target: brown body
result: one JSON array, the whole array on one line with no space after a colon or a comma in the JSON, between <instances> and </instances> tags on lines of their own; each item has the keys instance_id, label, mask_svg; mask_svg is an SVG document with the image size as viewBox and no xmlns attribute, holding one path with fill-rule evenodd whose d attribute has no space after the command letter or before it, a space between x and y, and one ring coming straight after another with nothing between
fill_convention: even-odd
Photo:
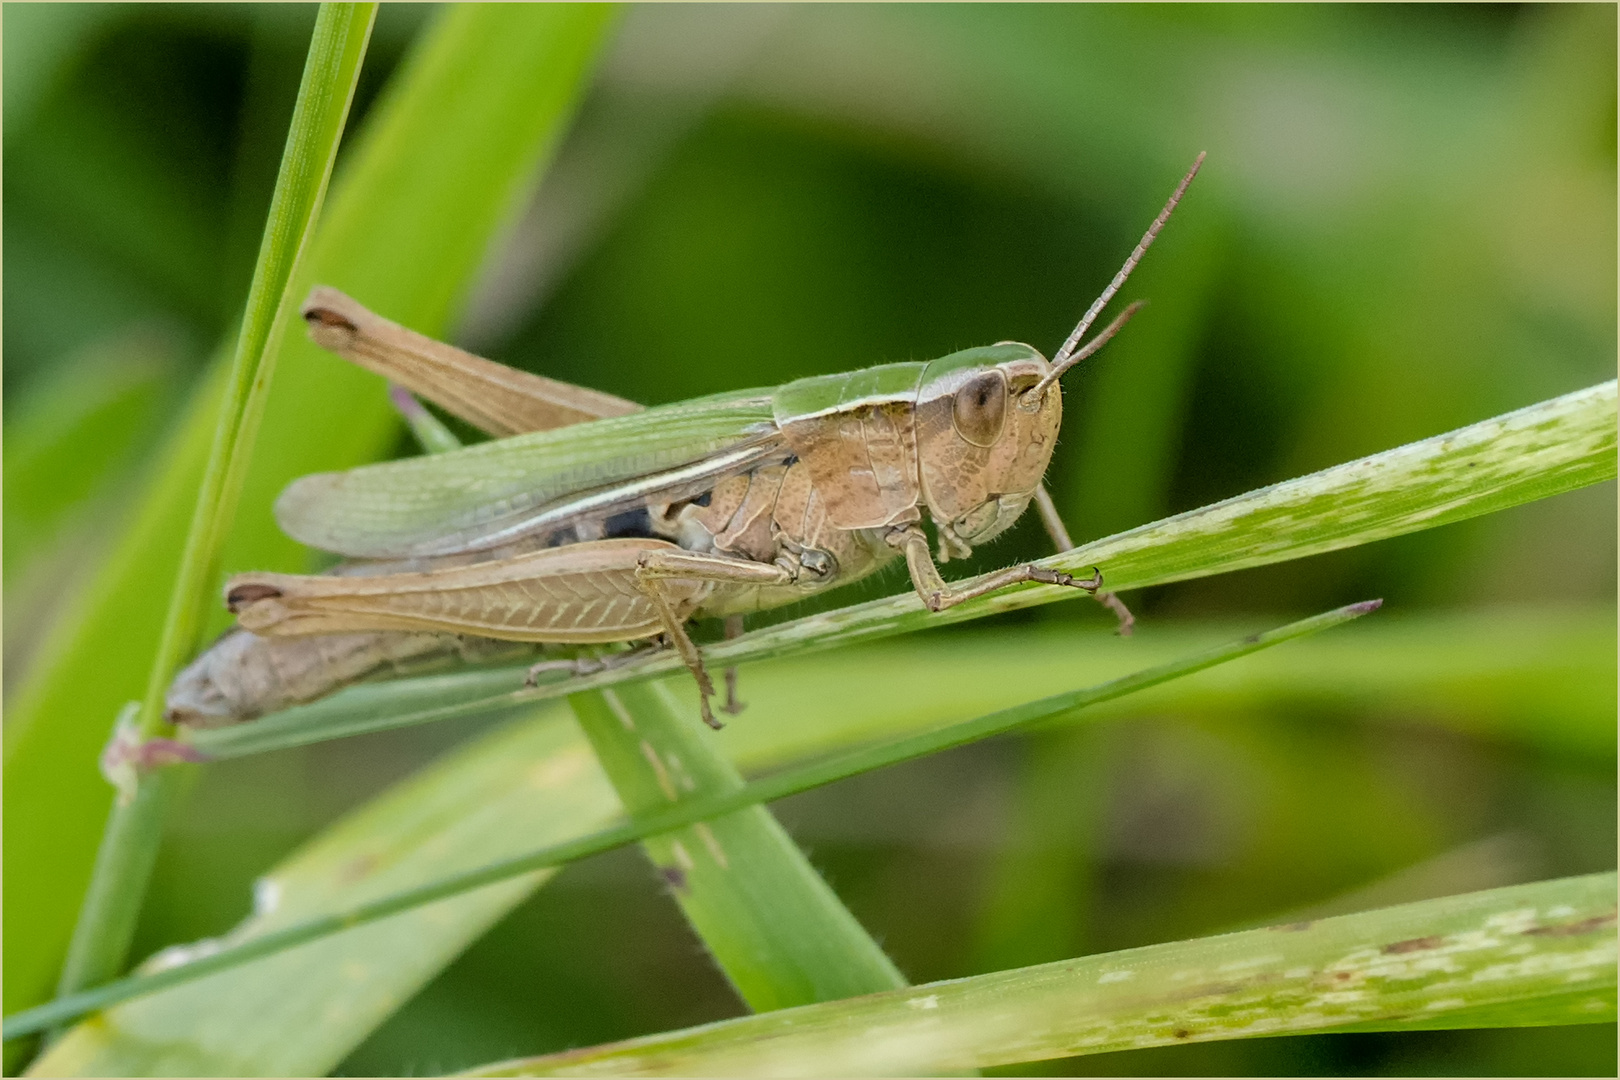
<instances>
[{"instance_id":1,"label":"brown body","mask_svg":"<svg viewBox=\"0 0 1620 1080\"><path fill-rule=\"evenodd\" d=\"M231 724L320 699L345 686L370 679L420 675L450 666L517 661L532 656L534 647L468 635L391 631L373 631L299 637L261 637L237 626L227 631L180 673L169 690L166 703L169 719L199 728Z\"/></svg>"},{"instance_id":2,"label":"brown body","mask_svg":"<svg viewBox=\"0 0 1620 1080\"><path fill-rule=\"evenodd\" d=\"M321 698L338 688L367 678L404 676L448 664L511 661L528 651L511 643L583 644L632 640L660 633L659 614L649 596L634 585L640 555L674 548L780 568L791 580L781 583L671 582L676 616L734 616L782 606L819 590L867 575L899 555L875 530L843 530L833 525L803 462L761 468L720 482L705 501L649 507L649 539L603 539L600 521L572 525L567 546L532 544L428 560L346 564L327 576L248 574L233 580L233 607L239 611L239 624L183 671L168 694L170 718L199 727L234 722ZM462 628L460 634L441 631L447 620Z\"/></svg>"}]
</instances>

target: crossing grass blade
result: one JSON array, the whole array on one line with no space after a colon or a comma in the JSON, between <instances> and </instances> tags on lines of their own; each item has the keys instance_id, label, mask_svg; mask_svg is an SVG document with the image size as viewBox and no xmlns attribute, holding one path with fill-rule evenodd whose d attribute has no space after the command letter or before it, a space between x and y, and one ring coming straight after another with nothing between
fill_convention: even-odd
<instances>
[{"instance_id":1,"label":"crossing grass blade","mask_svg":"<svg viewBox=\"0 0 1620 1080\"><path fill-rule=\"evenodd\" d=\"M906 981L889 958L842 903L766 807L757 804L646 839L641 844L698 936L748 1007L758 1012L904 987ZM573 696L569 703L633 820L676 804L677 800L738 793L744 789L743 778L707 730L659 684L645 683Z\"/></svg>"},{"instance_id":2,"label":"crossing grass blade","mask_svg":"<svg viewBox=\"0 0 1620 1080\"><path fill-rule=\"evenodd\" d=\"M214 567L235 511L276 362L277 343L295 304L288 289L311 240L344 129L377 10L376 4L323 4L317 17L300 89L213 437L139 711L133 715L134 730L144 739L173 736L162 712L164 689L187 654L194 649ZM175 770L138 775L137 789L113 807L57 985L63 993L105 981L122 969L156 858L164 810L182 778Z\"/></svg>"},{"instance_id":3,"label":"crossing grass blade","mask_svg":"<svg viewBox=\"0 0 1620 1080\"><path fill-rule=\"evenodd\" d=\"M926 1075L1119 1050L1248 1037L1336 1031L1390 1031L1612 1022L1616 1014L1615 874L1611 872L1480 892L1298 924L1152 946L914 987L860 999L811 1006L473 1070L473 1076L677 1076Z\"/></svg>"},{"instance_id":4,"label":"crossing grass blade","mask_svg":"<svg viewBox=\"0 0 1620 1080\"><path fill-rule=\"evenodd\" d=\"M235 1000L233 991L241 983L244 997L253 998L266 992L266 984L254 981L257 965L230 969L458 895L717 817L870 770L996 735L1174 680L1345 623L1377 609L1376 600L1322 614L1088 688L1025 703L974 719L787 769L731 790L687 798L646 813L637 820L533 850L531 836L520 819L507 831L502 816L490 817L489 801L500 801L498 787L487 795L478 784L468 785L463 816L489 822L489 838L505 837L509 855L472 870L446 872L444 854L454 850L432 836L411 853L400 851L388 861L402 873L414 873L422 885L354 904L344 863L316 885L313 905L325 910L304 922L275 929L252 919L232 935L232 949L193 952L185 964L106 984L6 1019L8 1040L90 1011L151 994L79 1026L46 1061L64 1071L103 1071L102 1060L117 1061L118 1042L127 1035L136 1048L155 1040L135 1033L151 1028L154 1032L170 1030L178 1022L187 1030L209 1028L193 999L183 995L173 1000L168 989L183 983L213 986L215 994ZM376 953L357 979L340 970L327 971L329 996L354 991L350 983L374 976L391 985L396 978L386 953ZM302 981L276 992L311 994L314 978L301 970ZM551 775L551 762L523 759L539 775ZM437 771L454 778L459 754ZM116 1056L100 1057L104 1030ZM374 856L358 851L354 857L363 868Z\"/></svg>"}]
</instances>

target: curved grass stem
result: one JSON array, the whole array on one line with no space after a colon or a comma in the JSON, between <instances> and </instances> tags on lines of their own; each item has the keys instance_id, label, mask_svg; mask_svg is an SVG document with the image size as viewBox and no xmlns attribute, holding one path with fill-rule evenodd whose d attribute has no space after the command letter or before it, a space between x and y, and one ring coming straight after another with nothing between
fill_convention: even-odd
<instances>
[{"instance_id":1,"label":"curved grass stem","mask_svg":"<svg viewBox=\"0 0 1620 1080\"><path fill-rule=\"evenodd\" d=\"M136 727L141 738L163 738L173 733L162 711L164 691L183 658L193 649L220 551L239 496L273 372L276 340L293 302L287 289L308 243L324 197L376 13L377 4L322 4L315 26L213 440ZM157 852L163 809L180 780L173 770L161 769L141 775L132 798L118 800L113 807L59 982L59 991L69 993L112 977L122 969Z\"/></svg>"}]
</instances>

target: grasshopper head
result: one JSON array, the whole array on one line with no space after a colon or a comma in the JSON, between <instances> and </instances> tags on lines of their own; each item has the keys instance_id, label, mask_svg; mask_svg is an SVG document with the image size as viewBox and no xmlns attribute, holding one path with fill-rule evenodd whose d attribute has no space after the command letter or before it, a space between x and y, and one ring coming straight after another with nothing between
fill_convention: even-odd
<instances>
[{"instance_id":1,"label":"grasshopper head","mask_svg":"<svg viewBox=\"0 0 1620 1080\"><path fill-rule=\"evenodd\" d=\"M962 554L1009 528L1030 502L1050 461L1061 421L1061 394L1055 382L1033 393L1050 369L1045 357L1029 346L1011 342L952 354L929 363L920 383L916 423L923 497L940 534L942 555Z\"/></svg>"},{"instance_id":2,"label":"grasshopper head","mask_svg":"<svg viewBox=\"0 0 1620 1080\"><path fill-rule=\"evenodd\" d=\"M963 554L1008 528L1030 503L1050 460L1061 419L1061 394L1057 380L1064 372L1101 348L1143 305L1134 302L1088 343L1082 343L1089 327L1121 287L1171 215L1205 158L1201 152L1117 275L1087 311L1050 363L1030 346L1010 342L953 354L930 363L923 373L918 397L917 430L923 498L939 530L941 562L953 554Z\"/></svg>"},{"instance_id":3,"label":"grasshopper head","mask_svg":"<svg viewBox=\"0 0 1620 1080\"><path fill-rule=\"evenodd\" d=\"M1143 304L1132 304L1088 343L1082 344L1086 331L1120 288L1170 216L1204 160L1202 152L1106 290L1092 304L1050 363L1032 347L1012 342L959 352L930 363L923 372L919 391L916 424L923 498L939 530L941 562L953 554L968 554L974 544L982 543L1008 528L1030 503L1050 460L1061 420L1061 393L1057 382L1062 373L1101 348Z\"/></svg>"}]
</instances>

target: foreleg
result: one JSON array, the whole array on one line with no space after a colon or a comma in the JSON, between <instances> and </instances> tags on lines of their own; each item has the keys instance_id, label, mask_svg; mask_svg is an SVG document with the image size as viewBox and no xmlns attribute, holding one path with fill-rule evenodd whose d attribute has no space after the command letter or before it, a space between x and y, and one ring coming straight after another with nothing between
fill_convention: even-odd
<instances>
[{"instance_id":1,"label":"foreleg","mask_svg":"<svg viewBox=\"0 0 1620 1080\"><path fill-rule=\"evenodd\" d=\"M1031 582L1075 587L1093 593L1103 584L1100 572L1095 572L1090 579L1077 579L1069 574L1032 564L1024 564L999 571L965 587L953 587L944 582L930 554L926 536L917 524L894 528L885 537L886 543L904 552L914 588L930 611L941 611L961 603L1016 584Z\"/></svg>"}]
</instances>

